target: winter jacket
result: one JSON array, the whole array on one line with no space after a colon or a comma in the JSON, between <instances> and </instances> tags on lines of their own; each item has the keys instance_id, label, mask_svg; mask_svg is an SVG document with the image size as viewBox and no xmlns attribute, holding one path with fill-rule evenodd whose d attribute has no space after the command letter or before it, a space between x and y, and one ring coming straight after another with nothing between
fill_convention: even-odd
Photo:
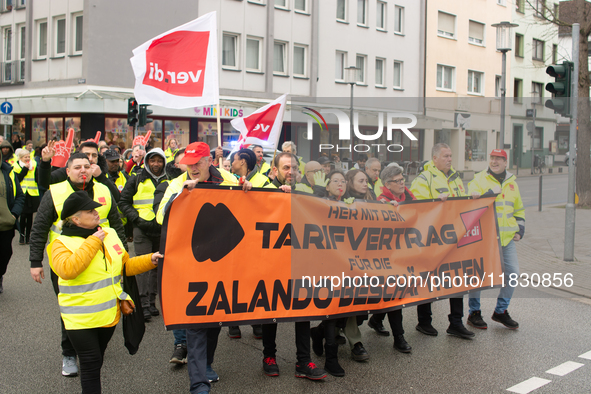
<instances>
[{"instance_id":1,"label":"winter jacket","mask_svg":"<svg viewBox=\"0 0 591 394\"><path fill-rule=\"evenodd\" d=\"M389 202L394 201L399 202L404 202L411 201L416 199L412 192L405 186L404 192L400 198L396 198L390 190L382 185L381 193L376 200L383 202Z\"/></svg>"},{"instance_id":2,"label":"winter jacket","mask_svg":"<svg viewBox=\"0 0 591 394\"><path fill-rule=\"evenodd\" d=\"M8 208L15 217L17 219L21 214L23 209L25 197L22 191L19 180L14 173L12 167L7 163L2 160L2 155L0 152L0 167L2 175L4 179L7 190L6 191L6 199ZM18 228L18 220L15 220L15 228Z\"/></svg>"},{"instance_id":3,"label":"winter jacket","mask_svg":"<svg viewBox=\"0 0 591 394\"><path fill-rule=\"evenodd\" d=\"M410 189L418 200L433 199L437 199L440 194L448 193L448 197L462 197L466 195L462 180L457 172L451 167L448 176L438 169L432 161L430 161L424 165L424 171L419 174L413 181Z\"/></svg>"},{"instance_id":4,"label":"winter jacket","mask_svg":"<svg viewBox=\"0 0 591 394\"><path fill-rule=\"evenodd\" d=\"M46 192L41 200L39 208L33 224L30 241L30 254L29 259L31 263L31 268L38 268L43 266L42 263L44 256L44 251L52 224L58 220L58 215L54 205L53 197L51 192ZM111 208L108 214L107 218L109 222L109 227L115 229L126 250L129 250L125 239L127 239L116 204L111 204ZM94 181L92 179L87 186L86 190L92 199L94 195L92 186ZM76 189L73 185L72 188Z\"/></svg>"}]
</instances>

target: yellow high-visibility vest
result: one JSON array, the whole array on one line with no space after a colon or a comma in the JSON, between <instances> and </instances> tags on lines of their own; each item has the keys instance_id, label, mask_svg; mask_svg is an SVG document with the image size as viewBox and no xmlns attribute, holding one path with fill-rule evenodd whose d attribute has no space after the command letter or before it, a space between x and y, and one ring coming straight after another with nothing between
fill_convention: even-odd
<instances>
[{"instance_id":1,"label":"yellow high-visibility vest","mask_svg":"<svg viewBox=\"0 0 591 394\"><path fill-rule=\"evenodd\" d=\"M147 178L142 182L137 184L137 191L133 198L133 207L138 211L139 217L147 221L151 221L155 218L155 214L153 210L154 194L156 189L151 179Z\"/></svg>"},{"instance_id":2,"label":"yellow high-visibility vest","mask_svg":"<svg viewBox=\"0 0 591 394\"><path fill-rule=\"evenodd\" d=\"M111 259L111 265L107 261L102 249L98 251L87 268L74 279L66 280L58 277L59 294L58 299L61 316L67 330L87 329L107 326L113 322L116 317L118 300L130 300L129 295L122 290L122 258L125 253L125 249L116 232L110 228L103 228L106 234L103 244ZM63 243L65 247L74 253L84 243L85 239L81 237L70 237L61 235L57 238Z\"/></svg>"},{"instance_id":3,"label":"yellow high-visibility vest","mask_svg":"<svg viewBox=\"0 0 591 394\"><path fill-rule=\"evenodd\" d=\"M37 183L35 181L35 172L37 164L33 159L33 168L30 170L28 172L21 183L21 187L24 194L28 193L29 195L34 196L39 196L39 191ZM13 170L14 172L20 174L23 169L18 161L14 164Z\"/></svg>"}]
</instances>

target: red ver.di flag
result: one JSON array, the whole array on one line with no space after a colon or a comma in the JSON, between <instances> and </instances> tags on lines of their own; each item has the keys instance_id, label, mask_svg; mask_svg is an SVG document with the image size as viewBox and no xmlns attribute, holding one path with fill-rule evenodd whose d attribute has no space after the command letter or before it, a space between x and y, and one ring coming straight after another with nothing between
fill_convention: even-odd
<instances>
[{"instance_id":1,"label":"red ver.di flag","mask_svg":"<svg viewBox=\"0 0 591 394\"><path fill-rule=\"evenodd\" d=\"M245 118L236 118L231 121L232 126L241 133L240 142L243 145L256 144L276 149L281 131L286 103L287 93L276 99L276 100L261 108Z\"/></svg>"},{"instance_id":2,"label":"red ver.di flag","mask_svg":"<svg viewBox=\"0 0 591 394\"><path fill-rule=\"evenodd\" d=\"M167 108L180 109L219 104L216 13L212 12L158 36L150 40L133 50L134 56L130 59L136 80L134 94L139 104L156 105Z\"/></svg>"}]
</instances>

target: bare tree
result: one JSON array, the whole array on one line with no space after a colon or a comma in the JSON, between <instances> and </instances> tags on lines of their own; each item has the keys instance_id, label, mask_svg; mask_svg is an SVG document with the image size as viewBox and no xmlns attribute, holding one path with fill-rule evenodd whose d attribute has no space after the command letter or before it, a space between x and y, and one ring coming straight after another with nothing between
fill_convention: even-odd
<instances>
[{"instance_id":1,"label":"bare tree","mask_svg":"<svg viewBox=\"0 0 591 394\"><path fill-rule=\"evenodd\" d=\"M538 16L548 22L558 25L561 32L570 32L574 23L580 23L579 59L572 59L579 62L578 88L579 86L577 144L576 191L579 197L579 206L591 207L591 161L589 153L591 149L591 110L589 95L591 80L589 70L589 37L591 33L591 3L587 0L579 0L561 1L558 8L551 9L544 0L525 0ZM572 158L575 152L570 152Z\"/></svg>"}]
</instances>

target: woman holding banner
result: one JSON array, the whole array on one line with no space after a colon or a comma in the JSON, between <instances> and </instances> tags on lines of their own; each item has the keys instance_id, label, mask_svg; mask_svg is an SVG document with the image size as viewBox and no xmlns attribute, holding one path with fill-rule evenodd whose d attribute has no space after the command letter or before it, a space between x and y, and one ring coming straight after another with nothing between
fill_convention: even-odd
<instances>
[{"instance_id":1,"label":"woman holding banner","mask_svg":"<svg viewBox=\"0 0 591 394\"><path fill-rule=\"evenodd\" d=\"M378 197L378 201L386 203L391 203L396 206L400 203L407 201L416 200L414 196L406 186L402 168L394 162L381 171L380 178L384 185L381 189L381 193ZM402 309L398 309L387 313L390 325L394 338L394 348L400 352L405 353L410 353L412 349L405 339L402 323ZM368 322L368 326L376 331L379 335L388 336L389 332L385 330L382 323L386 314L384 313L378 313L373 315Z\"/></svg>"},{"instance_id":2,"label":"woman holding banner","mask_svg":"<svg viewBox=\"0 0 591 394\"><path fill-rule=\"evenodd\" d=\"M312 348L316 355L321 356L324 350L326 353L326 360L324 370L334 376L339 377L345 376L345 372L338 362L338 345L335 338L335 328L338 321L343 319L329 319L321 322L318 326L311 329ZM324 172L318 171L319 177L315 185L325 185L326 194L326 198L336 201L341 201L346 191L346 183L344 174L338 170L334 170L328 176L328 180L324 179ZM325 340L324 349L323 348L323 339Z\"/></svg>"},{"instance_id":3,"label":"woman holding banner","mask_svg":"<svg viewBox=\"0 0 591 394\"><path fill-rule=\"evenodd\" d=\"M61 214L63 225L62 234L52 243L51 262L52 269L58 276L59 295L58 301L66 332L79 358L80 364L82 393L101 393L100 372L102 368L104 353L122 313L126 315L131 314L134 308L133 300L122 289L122 275L132 276L148 271L156 267L158 258L162 258L162 254L156 253L130 258L114 229L98 227L100 217L95 208L102 206L91 199L85 191L78 191L73 193L65 200Z\"/></svg>"}]
</instances>

